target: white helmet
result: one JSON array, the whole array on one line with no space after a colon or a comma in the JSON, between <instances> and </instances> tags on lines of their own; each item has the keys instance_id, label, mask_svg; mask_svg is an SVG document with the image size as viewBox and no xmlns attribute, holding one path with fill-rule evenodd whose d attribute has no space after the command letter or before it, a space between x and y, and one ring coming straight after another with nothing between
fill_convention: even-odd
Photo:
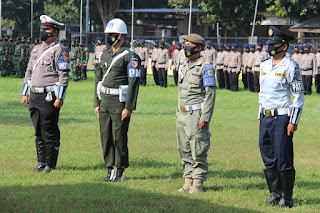
<instances>
[{"instance_id":1,"label":"white helmet","mask_svg":"<svg viewBox=\"0 0 320 213\"><path fill-rule=\"evenodd\" d=\"M110 20L107 25L105 29L104 33L112 33L127 34L127 27L124 21L118 18L117 18Z\"/></svg>"}]
</instances>

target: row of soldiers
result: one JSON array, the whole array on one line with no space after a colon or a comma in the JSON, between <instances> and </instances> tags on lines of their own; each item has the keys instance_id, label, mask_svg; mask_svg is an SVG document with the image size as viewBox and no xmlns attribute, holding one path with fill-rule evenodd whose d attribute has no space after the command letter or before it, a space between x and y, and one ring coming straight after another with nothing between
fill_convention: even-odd
<instances>
[{"instance_id":1,"label":"row of soldiers","mask_svg":"<svg viewBox=\"0 0 320 213\"><path fill-rule=\"evenodd\" d=\"M69 54L70 66L70 70L72 74L72 77L73 81L86 80L87 78L87 66L89 58L89 49L84 45L84 41L82 40L75 40L71 42L71 49Z\"/></svg>"},{"instance_id":2,"label":"row of soldiers","mask_svg":"<svg viewBox=\"0 0 320 213\"><path fill-rule=\"evenodd\" d=\"M40 42L40 39L35 39L33 44L31 37L26 38L24 37L18 37L15 39L11 36L3 36L5 37L0 36L0 67L1 77L5 77L9 75L16 75L21 78L23 78L25 74L26 67L30 57L31 50L34 46Z\"/></svg>"}]
</instances>

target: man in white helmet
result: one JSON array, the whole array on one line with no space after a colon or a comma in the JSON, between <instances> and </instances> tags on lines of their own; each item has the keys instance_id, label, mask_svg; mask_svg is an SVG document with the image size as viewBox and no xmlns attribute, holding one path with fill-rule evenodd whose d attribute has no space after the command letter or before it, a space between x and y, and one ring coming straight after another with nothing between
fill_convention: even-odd
<instances>
[{"instance_id":1,"label":"man in white helmet","mask_svg":"<svg viewBox=\"0 0 320 213\"><path fill-rule=\"evenodd\" d=\"M99 117L101 139L104 159L109 174L102 180L115 182L124 180L124 171L129 165L128 158L127 135L131 113L136 107L140 78L140 58L132 51L128 48L124 46L125 40L125 36L127 33L127 26L123 20L116 18L108 22L105 31L107 33L108 41L111 47L100 55L99 61L97 65L96 75L95 106L95 114Z\"/></svg>"}]
</instances>

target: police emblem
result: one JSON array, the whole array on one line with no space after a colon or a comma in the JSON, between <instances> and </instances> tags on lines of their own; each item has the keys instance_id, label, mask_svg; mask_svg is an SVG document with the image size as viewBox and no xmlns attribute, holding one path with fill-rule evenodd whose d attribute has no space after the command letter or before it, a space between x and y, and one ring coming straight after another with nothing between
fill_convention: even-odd
<instances>
[{"instance_id":1,"label":"police emblem","mask_svg":"<svg viewBox=\"0 0 320 213\"><path fill-rule=\"evenodd\" d=\"M192 83L196 83L197 79L198 78L193 78L192 81Z\"/></svg>"},{"instance_id":2,"label":"police emblem","mask_svg":"<svg viewBox=\"0 0 320 213\"><path fill-rule=\"evenodd\" d=\"M135 68L138 66L138 62L136 61L132 61L132 65L134 69Z\"/></svg>"},{"instance_id":3,"label":"police emblem","mask_svg":"<svg viewBox=\"0 0 320 213\"><path fill-rule=\"evenodd\" d=\"M268 31L268 35L271 36L273 35L273 29L269 29Z\"/></svg>"},{"instance_id":4,"label":"police emblem","mask_svg":"<svg viewBox=\"0 0 320 213\"><path fill-rule=\"evenodd\" d=\"M64 59L67 63L69 60L69 54L66 52L61 53L64 55Z\"/></svg>"}]
</instances>

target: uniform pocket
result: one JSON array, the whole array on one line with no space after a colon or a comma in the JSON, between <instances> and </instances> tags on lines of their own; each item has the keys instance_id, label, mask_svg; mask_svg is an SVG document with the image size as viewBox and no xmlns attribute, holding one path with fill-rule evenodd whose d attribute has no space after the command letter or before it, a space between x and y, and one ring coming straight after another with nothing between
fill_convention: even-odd
<instances>
[{"instance_id":1,"label":"uniform pocket","mask_svg":"<svg viewBox=\"0 0 320 213\"><path fill-rule=\"evenodd\" d=\"M275 89L279 89L286 90L287 88L287 79L282 77L278 77L276 76L273 80L273 86Z\"/></svg>"}]
</instances>

